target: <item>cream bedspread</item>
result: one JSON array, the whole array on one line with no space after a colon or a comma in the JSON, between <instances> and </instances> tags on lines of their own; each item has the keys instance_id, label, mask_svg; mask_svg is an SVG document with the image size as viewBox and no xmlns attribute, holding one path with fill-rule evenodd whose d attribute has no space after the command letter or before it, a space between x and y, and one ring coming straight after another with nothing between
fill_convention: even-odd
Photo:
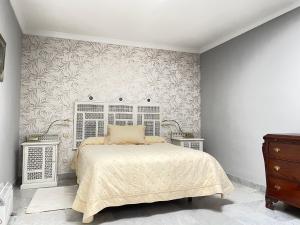
<instances>
[{"instance_id":1,"label":"cream bedspread","mask_svg":"<svg viewBox=\"0 0 300 225\"><path fill-rule=\"evenodd\" d=\"M106 207L138 203L146 203L190 197L213 195L217 193L224 194L228 194L233 190L233 186L220 165L213 157L206 153L165 143L159 143L150 145L87 145L80 148L75 163L75 167L79 184L79 188L72 209L83 213L83 222L87 223L93 221L93 216Z\"/></svg>"}]
</instances>

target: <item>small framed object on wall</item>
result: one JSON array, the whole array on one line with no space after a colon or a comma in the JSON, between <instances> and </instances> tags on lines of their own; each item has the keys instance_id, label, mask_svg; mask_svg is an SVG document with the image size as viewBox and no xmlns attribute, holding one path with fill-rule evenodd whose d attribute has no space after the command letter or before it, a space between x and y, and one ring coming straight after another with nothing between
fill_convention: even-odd
<instances>
[{"instance_id":1,"label":"small framed object on wall","mask_svg":"<svg viewBox=\"0 0 300 225\"><path fill-rule=\"evenodd\" d=\"M4 39L0 33L0 82L3 82L4 76L4 71L5 57L6 43Z\"/></svg>"}]
</instances>

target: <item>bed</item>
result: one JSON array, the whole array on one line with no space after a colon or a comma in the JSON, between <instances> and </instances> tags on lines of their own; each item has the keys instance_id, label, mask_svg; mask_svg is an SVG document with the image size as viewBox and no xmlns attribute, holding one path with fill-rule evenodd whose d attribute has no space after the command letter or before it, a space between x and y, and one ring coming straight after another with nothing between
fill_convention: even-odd
<instances>
[{"instance_id":1,"label":"bed","mask_svg":"<svg viewBox=\"0 0 300 225\"><path fill-rule=\"evenodd\" d=\"M152 116L155 114L159 115L159 110L153 106L147 106L152 113L146 111L147 108L140 108L142 106L136 106L136 115L124 116L116 115L125 113L121 113L119 108L109 107L105 112L105 105L96 108L103 111L103 117L94 115L92 118L96 118L94 131L89 130L91 126L90 120L91 116L86 117L85 113L97 113L93 107L86 107L89 112L77 111L83 103L75 104L75 116L74 120L75 134L74 145L79 147L75 158L73 167L76 171L77 179L79 186L72 208L77 211L83 213L83 223L92 223L94 215L106 207L119 206L127 204L148 203L191 197L219 194L224 195L229 193L233 190L233 186L227 177L224 171L216 159L206 153L162 142L136 145L109 145L105 142L98 144L97 143L85 144L80 143L89 135L93 134L106 134L106 119L111 118L110 122L107 120L108 125L114 118L114 125L118 120L123 125L132 125L140 123L145 125L145 131L146 135L152 134L154 136L160 132L159 116ZM84 114L79 118L83 118L81 122L78 120L78 113ZM113 109L118 112L113 113L108 110ZM100 119L102 126L97 126ZM131 108L133 115L135 106ZM122 106L122 108L128 110L128 108ZM144 111L139 113L139 109ZM108 116L112 114L115 116Z\"/></svg>"}]
</instances>

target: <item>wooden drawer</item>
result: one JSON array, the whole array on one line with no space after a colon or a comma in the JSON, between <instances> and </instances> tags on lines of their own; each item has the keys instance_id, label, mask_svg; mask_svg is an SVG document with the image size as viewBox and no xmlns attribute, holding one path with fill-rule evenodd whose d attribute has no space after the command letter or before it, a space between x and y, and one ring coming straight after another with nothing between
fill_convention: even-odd
<instances>
[{"instance_id":1,"label":"wooden drawer","mask_svg":"<svg viewBox=\"0 0 300 225\"><path fill-rule=\"evenodd\" d=\"M269 145L269 156L270 158L279 159L297 162L300 162L300 145L294 144L289 144L272 142Z\"/></svg>"},{"instance_id":2,"label":"wooden drawer","mask_svg":"<svg viewBox=\"0 0 300 225\"><path fill-rule=\"evenodd\" d=\"M300 182L300 163L289 162L280 160L270 159L269 158L269 162L268 167L269 165L268 171L269 175L274 176L280 178L288 179L291 181Z\"/></svg>"},{"instance_id":3,"label":"wooden drawer","mask_svg":"<svg viewBox=\"0 0 300 225\"><path fill-rule=\"evenodd\" d=\"M275 198L297 207L300 207L300 183L286 181L286 180L276 178L272 177L269 177L269 181L267 191L267 195Z\"/></svg>"}]
</instances>

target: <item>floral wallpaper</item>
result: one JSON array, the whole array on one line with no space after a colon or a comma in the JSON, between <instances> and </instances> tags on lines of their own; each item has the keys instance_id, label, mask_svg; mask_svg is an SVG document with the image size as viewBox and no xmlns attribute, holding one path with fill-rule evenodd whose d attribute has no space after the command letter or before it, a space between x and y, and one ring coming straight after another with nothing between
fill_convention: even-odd
<instances>
[{"instance_id":1,"label":"floral wallpaper","mask_svg":"<svg viewBox=\"0 0 300 225\"><path fill-rule=\"evenodd\" d=\"M184 131L200 133L200 56L196 54L162 50L81 41L25 35L23 39L23 47L21 93L20 132L20 142L25 141L25 136L34 133L44 132L52 120L59 119L73 118L74 101L88 101L88 94L92 95L95 101L106 102L118 102L119 97L123 98L124 102L133 103L146 102L147 97L154 103L160 103L163 119L175 119L181 124ZM58 133L60 138L58 170L60 174L70 172L70 162L74 153L72 149L73 128L72 123L54 126L49 133ZM168 135L169 130L166 126L163 130L164 137Z\"/></svg>"}]
</instances>

